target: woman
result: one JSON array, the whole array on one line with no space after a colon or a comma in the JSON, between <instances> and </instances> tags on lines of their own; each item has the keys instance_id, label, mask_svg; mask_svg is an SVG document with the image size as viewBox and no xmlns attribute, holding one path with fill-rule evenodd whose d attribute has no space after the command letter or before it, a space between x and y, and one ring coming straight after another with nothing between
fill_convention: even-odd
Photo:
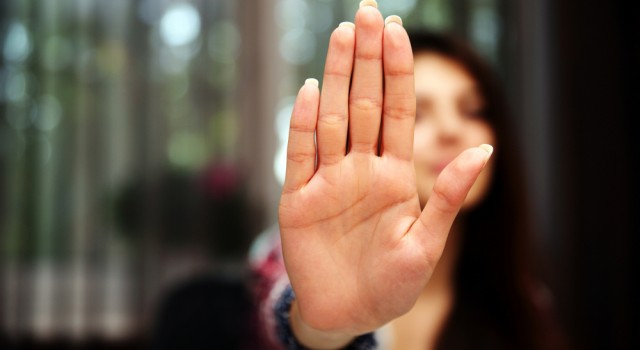
<instances>
[{"instance_id":1,"label":"woman","mask_svg":"<svg viewBox=\"0 0 640 350\"><path fill-rule=\"evenodd\" d=\"M415 32L410 39L397 15L383 20L373 1L362 1L354 23L344 23L335 30L330 40L321 95L316 81L308 80L299 92L292 117L288 150L287 174L280 205L280 231L286 274L277 249L261 262L262 312L266 332L276 333L285 348L353 349L548 349L560 344L550 333L550 316L528 262L525 245L530 227L523 205L521 174L517 172L514 145L505 127L506 117L503 99L485 65L464 45L445 37ZM491 161L492 143L500 149Z\"/></svg>"}]
</instances>

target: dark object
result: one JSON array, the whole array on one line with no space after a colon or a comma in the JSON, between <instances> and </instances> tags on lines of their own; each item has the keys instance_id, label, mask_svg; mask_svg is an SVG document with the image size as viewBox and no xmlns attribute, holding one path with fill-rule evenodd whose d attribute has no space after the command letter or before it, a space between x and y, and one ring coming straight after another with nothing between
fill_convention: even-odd
<instances>
[{"instance_id":1,"label":"dark object","mask_svg":"<svg viewBox=\"0 0 640 350\"><path fill-rule=\"evenodd\" d=\"M255 335L252 317L253 304L249 290L245 281L240 278L233 278L211 274L197 277L179 286L169 293L166 299L159 308L157 321L152 337L151 349L160 350L178 349L185 350L208 349L243 350L255 349Z\"/></svg>"}]
</instances>

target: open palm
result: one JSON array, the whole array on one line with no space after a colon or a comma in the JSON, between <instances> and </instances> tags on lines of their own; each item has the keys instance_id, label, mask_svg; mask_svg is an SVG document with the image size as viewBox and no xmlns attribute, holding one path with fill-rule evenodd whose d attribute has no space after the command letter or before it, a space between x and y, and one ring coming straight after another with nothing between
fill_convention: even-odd
<instances>
[{"instance_id":1,"label":"open palm","mask_svg":"<svg viewBox=\"0 0 640 350\"><path fill-rule=\"evenodd\" d=\"M425 208L421 210L417 192L413 156L415 101L412 51L407 34L402 25L392 19L386 25L376 7L364 6L356 13L355 26L347 24L336 28L330 40L321 95L315 83L309 82L300 89L292 115L288 148L287 172L279 209L279 217L285 265L296 295L299 314L306 324L318 330L339 331L356 335L375 329L408 311L428 281L443 250L447 235L465 197L490 155L489 147L472 148L464 152L443 171Z\"/></svg>"}]
</instances>

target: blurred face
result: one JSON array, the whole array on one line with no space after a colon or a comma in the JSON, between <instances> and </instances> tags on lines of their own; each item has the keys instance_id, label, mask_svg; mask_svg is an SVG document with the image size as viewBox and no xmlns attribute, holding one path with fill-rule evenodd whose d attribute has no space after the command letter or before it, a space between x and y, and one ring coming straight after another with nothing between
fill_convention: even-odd
<instances>
[{"instance_id":1,"label":"blurred face","mask_svg":"<svg viewBox=\"0 0 640 350\"><path fill-rule=\"evenodd\" d=\"M432 53L418 53L415 57L415 71L417 106L417 111L414 144L414 159L416 169L418 192L423 207L431 195L436 178L446 165L464 150L485 143L495 145L495 133L482 114L484 107L484 101L473 78L456 62L444 56ZM493 166L490 160L470 191L463 205L463 210L470 208L482 200L489 186Z\"/></svg>"}]
</instances>

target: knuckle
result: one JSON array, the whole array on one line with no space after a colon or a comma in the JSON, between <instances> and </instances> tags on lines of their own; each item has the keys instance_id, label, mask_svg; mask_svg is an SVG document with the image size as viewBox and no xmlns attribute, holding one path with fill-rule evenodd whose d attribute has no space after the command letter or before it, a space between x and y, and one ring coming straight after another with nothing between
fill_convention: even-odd
<instances>
[{"instance_id":1,"label":"knuckle","mask_svg":"<svg viewBox=\"0 0 640 350\"><path fill-rule=\"evenodd\" d=\"M397 106L386 104L383 113L384 118L400 120L413 119L415 116L415 107L407 105L401 105Z\"/></svg>"},{"instance_id":2,"label":"knuckle","mask_svg":"<svg viewBox=\"0 0 640 350\"><path fill-rule=\"evenodd\" d=\"M326 126L339 126L346 122L347 120L347 116L345 113L337 112L324 112L326 113L322 113L319 119L319 123L321 123L325 125Z\"/></svg>"},{"instance_id":3,"label":"knuckle","mask_svg":"<svg viewBox=\"0 0 640 350\"><path fill-rule=\"evenodd\" d=\"M291 151L287 153L287 158L290 162L298 164L303 163L308 161L312 158L315 157L315 153L314 153L307 151Z\"/></svg>"},{"instance_id":4,"label":"knuckle","mask_svg":"<svg viewBox=\"0 0 640 350\"><path fill-rule=\"evenodd\" d=\"M376 147L375 142L375 140L369 141L359 141L352 139L351 142L351 147L350 151L352 152L367 153L375 151Z\"/></svg>"},{"instance_id":5,"label":"knuckle","mask_svg":"<svg viewBox=\"0 0 640 350\"><path fill-rule=\"evenodd\" d=\"M350 107L360 110L368 112L379 111L382 107L382 101L380 98L362 97L352 97L350 100Z\"/></svg>"},{"instance_id":6,"label":"knuckle","mask_svg":"<svg viewBox=\"0 0 640 350\"><path fill-rule=\"evenodd\" d=\"M385 75L388 77L399 78L404 79L402 78L407 78L413 79L414 75L414 71L405 67L390 65L386 65L388 66L385 66ZM388 64L388 60L387 63Z\"/></svg>"},{"instance_id":7,"label":"knuckle","mask_svg":"<svg viewBox=\"0 0 640 350\"><path fill-rule=\"evenodd\" d=\"M343 157L342 155L330 153L325 153L327 154L321 154L319 157L319 162L325 165L331 165L339 163Z\"/></svg>"},{"instance_id":8,"label":"knuckle","mask_svg":"<svg viewBox=\"0 0 640 350\"><path fill-rule=\"evenodd\" d=\"M363 61L372 61L375 63L380 63L382 60L382 51L377 49L371 48L362 48L358 50L356 50L355 56L356 60Z\"/></svg>"},{"instance_id":9,"label":"knuckle","mask_svg":"<svg viewBox=\"0 0 640 350\"><path fill-rule=\"evenodd\" d=\"M438 206L437 210L449 213L455 211L455 208L459 205L459 200L443 187L445 186L440 182L436 182L433 188L433 195L439 199L436 203Z\"/></svg>"},{"instance_id":10,"label":"knuckle","mask_svg":"<svg viewBox=\"0 0 640 350\"><path fill-rule=\"evenodd\" d=\"M315 126L304 123L301 123L293 122L293 120L290 126L290 131L292 132L305 133L314 133L315 131Z\"/></svg>"},{"instance_id":11,"label":"knuckle","mask_svg":"<svg viewBox=\"0 0 640 350\"><path fill-rule=\"evenodd\" d=\"M344 69L342 70L338 68L330 66L327 66L325 73L324 72L325 77L333 77L345 80L347 80L351 79L351 71L348 69Z\"/></svg>"}]
</instances>

